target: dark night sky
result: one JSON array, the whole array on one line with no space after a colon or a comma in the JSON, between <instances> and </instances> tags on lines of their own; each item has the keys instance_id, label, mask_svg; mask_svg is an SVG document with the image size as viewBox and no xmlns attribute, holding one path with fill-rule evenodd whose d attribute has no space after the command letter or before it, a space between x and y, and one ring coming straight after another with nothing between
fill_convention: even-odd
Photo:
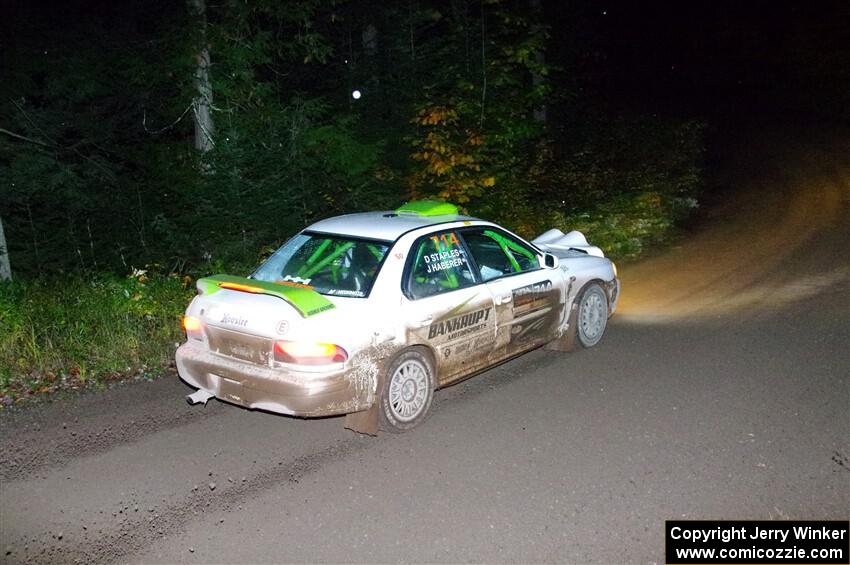
<instances>
[{"instance_id":1,"label":"dark night sky","mask_svg":"<svg viewBox=\"0 0 850 565\"><path fill-rule=\"evenodd\" d=\"M582 70L616 106L645 110L708 113L727 112L738 108L830 112L849 103L850 81L850 0L804 1L728 0L700 1L542 0L554 39L547 56L569 76L574 61L562 60L565 53L584 50ZM144 24L142 20L159 17L171 18L182 11L182 2L124 3L99 0L71 0L67 2L0 0L4 17L0 17L1 44L22 39L21 30L33 28L20 20L37 18L46 44L52 43L50 28L60 37L85 24L100 21L105 30Z\"/></svg>"},{"instance_id":2,"label":"dark night sky","mask_svg":"<svg viewBox=\"0 0 850 565\"><path fill-rule=\"evenodd\" d=\"M607 56L606 82L613 91L627 92L635 103L657 108L688 109L711 113L718 111L821 111L835 108L850 89L850 0L802 2L720 0L708 2L598 2L596 21L602 21L602 40Z\"/></svg>"}]
</instances>

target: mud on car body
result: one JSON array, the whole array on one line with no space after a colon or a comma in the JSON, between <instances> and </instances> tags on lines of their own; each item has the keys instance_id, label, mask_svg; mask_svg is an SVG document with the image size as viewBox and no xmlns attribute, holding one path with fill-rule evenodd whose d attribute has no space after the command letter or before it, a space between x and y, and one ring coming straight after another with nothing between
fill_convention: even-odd
<instances>
[{"instance_id":1,"label":"mud on car body","mask_svg":"<svg viewBox=\"0 0 850 565\"><path fill-rule=\"evenodd\" d=\"M287 242L249 277L218 275L197 281L198 294L187 308L183 323L188 340L176 350L179 377L198 390L187 399L202 403L213 397L243 407L305 417L347 414L346 427L375 434L379 425L390 432L409 429L426 418L435 390L540 345L568 351L575 341L588 348L601 340L609 316L616 310L619 288L615 265L579 233L550 230L530 243L492 223L458 214L456 206L445 203L418 200L391 212L373 212L335 217L315 223Z\"/></svg>"}]
</instances>

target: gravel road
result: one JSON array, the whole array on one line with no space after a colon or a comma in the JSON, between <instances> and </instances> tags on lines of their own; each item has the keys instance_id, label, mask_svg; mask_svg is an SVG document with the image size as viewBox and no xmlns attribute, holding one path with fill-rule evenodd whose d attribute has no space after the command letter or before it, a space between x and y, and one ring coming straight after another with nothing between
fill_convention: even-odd
<instances>
[{"instance_id":1,"label":"gravel road","mask_svg":"<svg viewBox=\"0 0 850 565\"><path fill-rule=\"evenodd\" d=\"M751 146L725 163L733 187L708 209L689 237L666 252L622 269L623 304L599 347L570 354L538 350L436 394L433 412L427 423L404 435L360 436L343 429L341 418L302 420L243 410L211 400L206 407L187 405L183 397L192 390L174 378L130 385L0 415L0 550L7 563L484 562L664 562L664 519L847 519L850 514L850 232L850 145L831 138L782 145Z\"/></svg>"}]
</instances>

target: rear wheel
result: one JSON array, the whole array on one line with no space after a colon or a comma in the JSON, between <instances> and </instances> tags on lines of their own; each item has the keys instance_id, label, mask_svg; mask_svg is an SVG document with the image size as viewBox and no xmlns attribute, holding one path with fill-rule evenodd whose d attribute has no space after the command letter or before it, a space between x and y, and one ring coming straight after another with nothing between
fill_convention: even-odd
<instances>
[{"instance_id":1,"label":"rear wheel","mask_svg":"<svg viewBox=\"0 0 850 565\"><path fill-rule=\"evenodd\" d=\"M433 397L435 378L433 364L427 354L419 349L408 349L397 356L389 365L385 374L380 403L380 413L381 426L385 431L400 432L411 429L423 421L427 416Z\"/></svg>"},{"instance_id":2,"label":"rear wheel","mask_svg":"<svg viewBox=\"0 0 850 565\"><path fill-rule=\"evenodd\" d=\"M591 283L584 290L579 300L577 315L577 339L585 347L592 347L599 343L603 336L606 328L608 316L608 307L607 296L601 287L595 283Z\"/></svg>"}]
</instances>

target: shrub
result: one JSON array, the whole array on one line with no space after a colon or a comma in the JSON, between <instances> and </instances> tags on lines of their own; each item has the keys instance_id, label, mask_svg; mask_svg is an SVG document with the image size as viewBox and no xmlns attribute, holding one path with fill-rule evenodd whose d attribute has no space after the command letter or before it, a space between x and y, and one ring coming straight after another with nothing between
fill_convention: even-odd
<instances>
[{"instance_id":1,"label":"shrub","mask_svg":"<svg viewBox=\"0 0 850 565\"><path fill-rule=\"evenodd\" d=\"M193 292L190 279L138 270L125 277L101 273L88 278L85 274L0 283L0 400L7 405L35 394L102 384L120 377L158 374L171 362L176 342L181 340L180 317Z\"/></svg>"},{"instance_id":2,"label":"shrub","mask_svg":"<svg viewBox=\"0 0 850 565\"><path fill-rule=\"evenodd\" d=\"M551 144L541 144L524 179L491 194L489 198L476 204L472 212L510 227L522 235L531 238L552 227L565 231L578 230L615 259L633 258L649 245L663 241L696 205L702 181L701 168L704 149L704 124L696 121L664 122L653 119L626 121L599 120L590 122L587 129L574 131L575 139L563 143L557 155Z\"/></svg>"}]
</instances>

